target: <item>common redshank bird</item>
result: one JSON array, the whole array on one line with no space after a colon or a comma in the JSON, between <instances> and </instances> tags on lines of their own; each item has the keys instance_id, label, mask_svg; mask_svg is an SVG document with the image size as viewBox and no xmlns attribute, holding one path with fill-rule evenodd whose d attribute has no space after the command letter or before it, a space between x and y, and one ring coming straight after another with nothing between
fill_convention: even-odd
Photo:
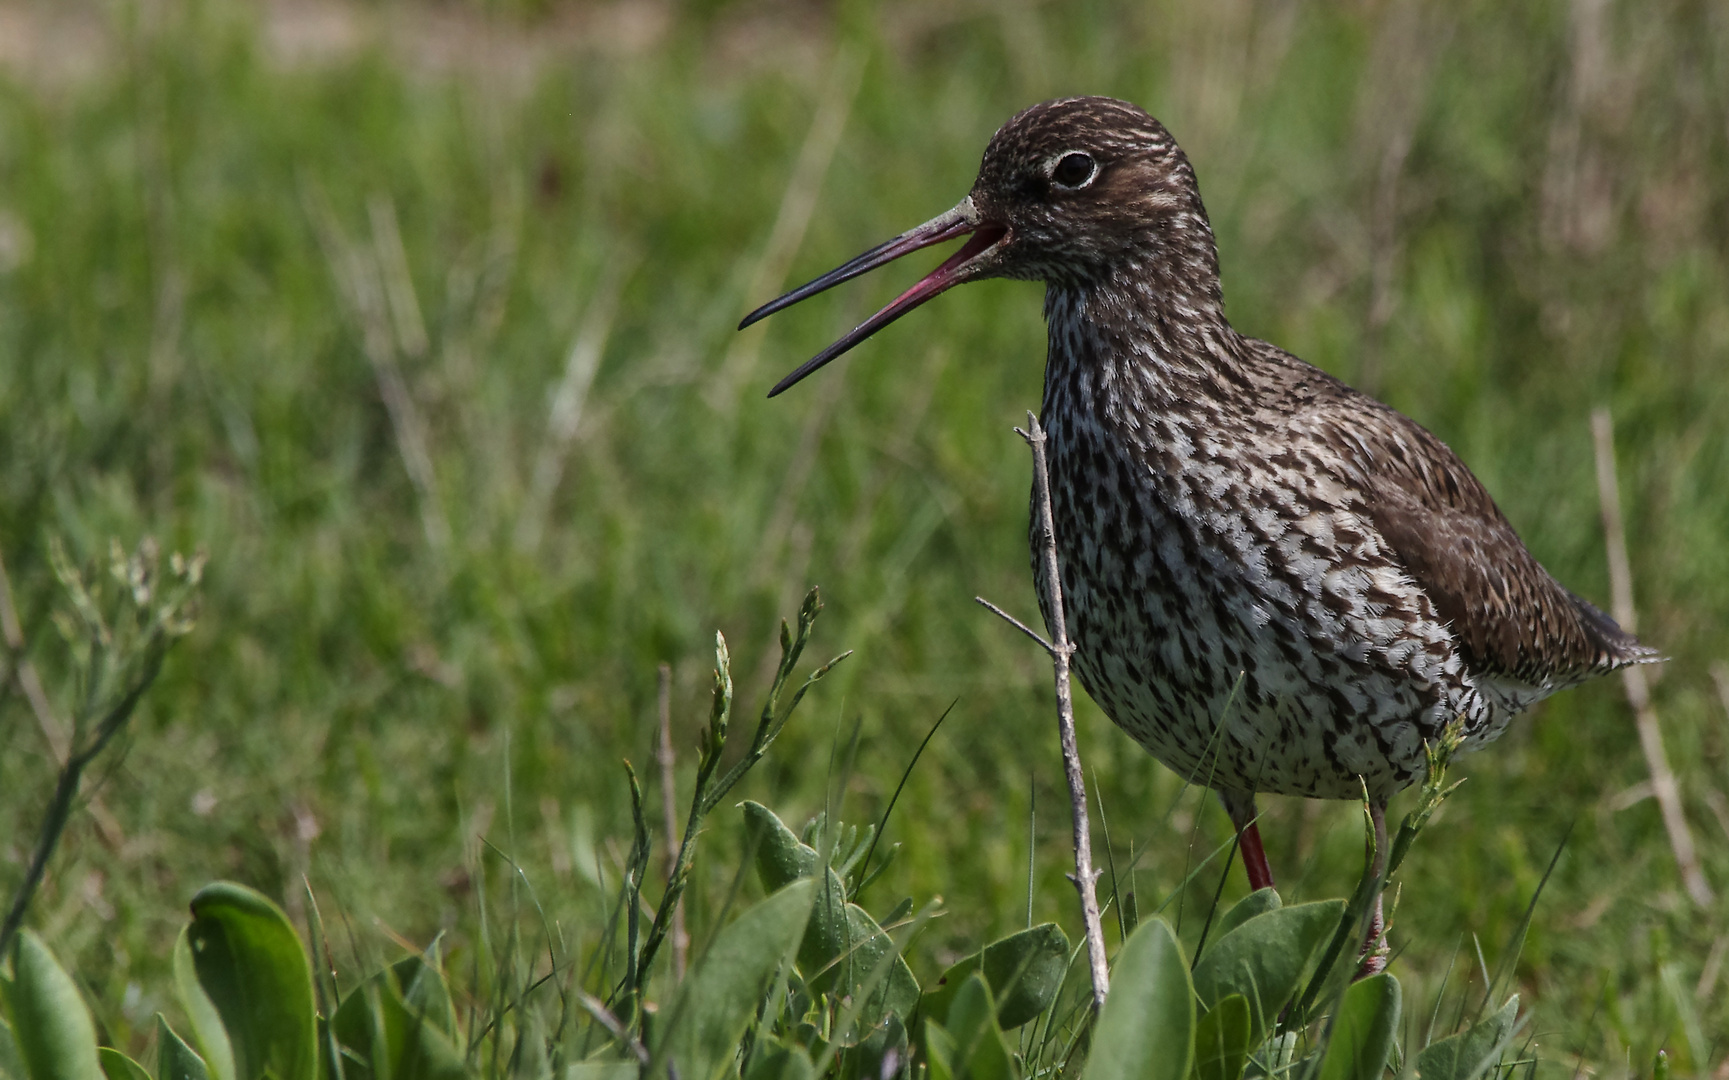
<instances>
[{"instance_id":1,"label":"common redshank bird","mask_svg":"<svg viewBox=\"0 0 1729 1080\"><path fill-rule=\"evenodd\" d=\"M1256 792L1369 801L1383 860L1386 801L1424 772L1424 746L1460 717L1468 749L1496 739L1514 716L1555 692L1625 665L1658 659L1599 610L1558 583L1531 555L1483 486L1448 446L1411 419L1275 346L1239 333L1225 317L1215 242L1190 163L1162 124L1134 105L1102 97L1080 97L1041 103L1015 116L991 138L971 193L951 210L750 313L741 327L915 250L965 236L965 244L902 295L780 381L773 397L914 308L959 283L993 277L1044 281L1048 347L1040 422L1046 428L1057 556L1077 675L1110 718L1169 768L1218 792L1237 830L1251 887L1273 884L1254 818ZM1050 624L1036 534L1033 566Z\"/></svg>"}]
</instances>

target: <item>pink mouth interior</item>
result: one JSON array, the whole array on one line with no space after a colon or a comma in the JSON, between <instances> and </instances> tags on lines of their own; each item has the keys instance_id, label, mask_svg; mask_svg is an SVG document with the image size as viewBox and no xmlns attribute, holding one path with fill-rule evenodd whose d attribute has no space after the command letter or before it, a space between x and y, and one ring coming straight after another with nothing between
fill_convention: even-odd
<instances>
[{"instance_id":1,"label":"pink mouth interior","mask_svg":"<svg viewBox=\"0 0 1729 1080\"><path fill-rule=\"evenodd\" d=\"M780 381L770 392L770 397L776 396L903 315L966 279L964 272L966 265L1008 236L1008 229L1002 225L986 224L977 227L962 246L940 265L887 305ZM890 258L952 238L952 235L936 235L907 245L904 251L894 251ZM776 306L772 304L745 320L745 326L761 313L774 310ZM944 233L957 232L966 226L958 222ZM830 283L825 279L817 279L824 288ZM799 300L800 289L789 295Z\"/></svg>"},{"instance_id":2,"label":"pink mouth interior","mask_svg":"<svg viewBox=\"0 0 1729 1080\"><path fill-rule=\"evenodd\" d=\"M929 277L947 276L1000 241L1007 233L1006 227L992 224L986 224L979 227L955 253L935 270Z\"/></svg>"},{"instance_id":3,"label":"pink mouth interior","mask_svg":"<svg viewBox=\"0 0 1729 1080\"><path fill-rule=\"evenodd\" d=\"M890 321L911 308L930 299L955 284L958 270L1002 239L1007 233L1006 227L992 224L982 225L969 236L966 242L940 265L916 283L878 313L877 320Z\"/></svg>"}]
</instances>

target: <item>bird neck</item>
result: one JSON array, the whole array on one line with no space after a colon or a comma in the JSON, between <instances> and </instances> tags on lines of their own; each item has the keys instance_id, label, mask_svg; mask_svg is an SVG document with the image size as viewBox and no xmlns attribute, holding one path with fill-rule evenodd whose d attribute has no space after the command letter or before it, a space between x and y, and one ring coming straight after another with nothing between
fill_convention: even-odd
<instances>
[{"instance_id":1,"label":"bird neck","mask_svg":"<svg viewBox=\"0 0 1729 1080\"><path fill-rule=\"evenodd\" d=\"M1196 402L1240 399L1252 390L1241 340L1224 316L1217 275L1181 275L1135 267L1102 282L1048 284L1045 307L1049 341L1044 402L1046 413L1067 409L1083 412L1121 412L1133 426L1133 415L1165 412Z\"/></svg>"}]
</instances>

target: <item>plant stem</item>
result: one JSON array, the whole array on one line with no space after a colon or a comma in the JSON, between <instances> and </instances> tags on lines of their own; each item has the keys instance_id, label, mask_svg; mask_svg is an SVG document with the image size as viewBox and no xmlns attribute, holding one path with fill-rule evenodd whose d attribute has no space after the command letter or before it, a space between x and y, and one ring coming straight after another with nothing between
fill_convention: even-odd
<instances>
[{"instance_id":1,"label":"plant stem","mask_svg":"<svg viewBox=\"0 0 1729 1080\"><path fill-rule=\"evenodd\" d=\"M716 633L716 662L710 720L703 737L690 809L676 857L668 874L666 890L641 948L640 961L632 972L632 989L639 994L646 981L648 972L671 925L672 913L678 909L694 857L696 840L710 805L707 800L711 781L726 743L733 701L733 687L730 671L730 656L723 636Z\"/></svg>"},{"instance_id":2,"label":"plant stem","mask_svg":"<svg viewBox=\"0 0 1729 1080\"><path fill-rule=\"evenodd\" d=\"M640 950L640 959L630 974L629 985L638 994L646 983L651 966L671 928L694 862L696 842L706 818L732 788L763 757L808 690L851 652L842 653L808 675L783 710L779 706L780 695L808 639L821 605L819 591L813 588L807 595L800 610L796 635L783 622L781 636L782 658L748 751L730 770L714 779L728 737L733 701L733 686L730 670L730 656L723 637L717 633L715 680L709 725L704 733L688 817L668 879L666 890Z\"/></svg>"},{"instance_id":3,"label":"plant stem","mask_svg":"<svg viewBox=\"0 0 1729 1080\"><path fill-rule=\"evenodd\" d=\"M660 767L664 822L668 856L667 874L669 886L674 868L673 853L678 843L676 828L675 755L671 739L670 699L672 671L669 664L663 662L659 667L658 693L659 739L658 763ZM673 909L671 935L674 949L673 972L675 983L683 980L686 967L689 938L685 928L681 903Z\"/></svg>"},{"instance_id":4,"label":"plant stem","mask_svg":"<svg viewBox=\"0 0 1729 1080\"><path fill-rule=\"evenodd\" d=\"M68 822L80 787L83 771L106 747L128 720L160 669L165 650L157 647L151 651L138 677L123 696L101 719L88 745L69 754L60 771L27 872L17 888L4 921L0 926L0 956L4 955L23 919L33 895L45 874L46 868Z\"/></svg>"}]
</instances>

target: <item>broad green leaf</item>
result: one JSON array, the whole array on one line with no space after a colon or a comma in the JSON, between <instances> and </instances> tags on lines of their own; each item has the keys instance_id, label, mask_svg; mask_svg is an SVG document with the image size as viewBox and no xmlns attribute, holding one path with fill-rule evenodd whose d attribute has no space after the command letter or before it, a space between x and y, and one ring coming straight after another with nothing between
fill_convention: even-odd
<instances>
[{"instance_id":1,"label":"broad green leaf","mask_svg":"<svg viewBox=\"0 0 1729 1080\"><path fill-rule=\"evenodd\" d=\"M173 971L177 995L190 1020L197 1053L207 1070L209 1080L235 1080L236 1074L232 1046L218 1010L199 982L190 942L191 925L184 927L177 939L173 954Z\"/></svg>"},{"instance_id":2,"label":"broad green leaf","mask_svg":"<svg viewBox=\"0 0 1729 1080\"><path fill-rule=\"evenodd\" d=\"M1048 1008L1062 985L1069 963L1069 941L1059 926L1048 922L1004 938L959 961L945 972L934 988L922 996L924 1014L943 1022L955 995L970 973L981 970L998 1004L997 1024L1006 1031L1030 1021Z\"/></svg>"},{"instance_id":3,"label":"broad green leaf","mask_svg":"<svg viewBox=\"0 0 1729 1080\"><path fill-rule=\"evenodd\" d=\"M1331 1025L1331 1036L1322 1061L1319 1076L1320 1080L1382 1080L1398 1027L1401 1005L1401 986L1390 973L1382 973L1354 983L1346 992ZM1426 1073L1422 1073L1424 1080L1434 1080Z\"/></svg>"},{"instance_id":4,"label":"broad green leaf","mask_svg":"<svg viewBox=\"0 0 1729 1080\"><path fill-rule=\"evenodd\" d=\"M310 966L298 936L282 911L263 894L236 883L220 882L201 889L191 902L193 921L187 933L197 980L219 1013L233 1053L236 1080L314 1080L317 1066L315 1005Z\"/></svg>"},{"instance_id":5,"label":"broad green leaf","mask_svg":"<svg viewBox=\"0 0 1729 1080\"><path fill-rule=\"evenodd\" d=\"M438 966L437 953L430 949L429 954L419 954L406 957L392 965L395 980L401 991L402 1001L409 1011L454 1040L461 1041L456 1015L445 976Z\"/></svg>"},{"instance_id":6,"label":"broad green leaf","mask_svg":"<svg viewBox=\"0 0 1729 1080\"><path fill-rule=\"evenodd\" d=\"M152 1080L148 1072L138 1063L120 1051L109 1047L98 1048L98 1062L107 1080Z\"/></svg>"},{"instance_id":7,"label":"broad green leaf","mask_svg":"<svg viewBox=\"0 0 1729 1080\"><path fill-rule=\"evenodd\" d=\"M784 1042L764 1032L755 1041L751 1056L742 1073L743 1080L812 1080L814 1069L809 1054L803 1046Z\"/></svg>"},{"instance_id":8,"label":"broad green leaf","mask_svg":"<svg viewBox=\"0 0 1729 1080\"><path fill-rule=\"evenodd\" d=\"M387 1031L393 1045L400 1047L399 1056L390 1074L393 1080L456 1080L469 1075L462 1047L440 1024L440 1019L405 1000L392 985L387 985L381 998ZM447 1012L442 1020L454 1024L454 1017ZM535 1045L545 1046L543 1039Z\"/></svg>"},{"instance_id":9,"label":"broad green leaf","mask_svg":"<svg viewBox=\"0 0 1729 1080\"><path fill-rule=\"evenodd\" d=\"M904 1019L912 1017L919 999L919 985L895 943L863 909L855 904L837 905L834 901L842 895L839 878L832 870L827 873L829 888L817 894L799 958L800 969L808 974L810 988L844 997L852 996L869 982L881 964L888 964L887 971L874 985L859 1021L873 1027L892 1014Z\"/></svg>"},{"instance_id":10,"label":"broad green leaf","mask_svg":"<svg viewBox=\"0 0 1729 1080\"><path fill-rule=\"evenodd\" d=\"M1251 1047L1250 1038L1251 1020L1249 1003L1242 994L1232 994L1219 1001L1196 1025L1194 1043L1195 1048L1194 1075L1197 1080L1238 1080L1245 1068Z\"/></svg>"},{"instance_id":11,"label":"broad green leaf","mask_svg":"<svg viewBox=\"0 0 1729 1080\"><path fill-rule=\"evenodd\" d=\"M964 980L950 1006L945 1027L954 1044L952 1063L957 1080L1014 1080L1016 1074L1011 1055L995 1017L998 1010L984 977L976 972Z\"/></svg>"},{"instance_id":12,"label":"broad green leaf","mask_svg":"<svg viewBox=\"0 0 1729 1080\"><path fill-rule=\"evenodd\" d=\"M731 1067L740 1041L755 1014L759 1001L775 972L792 959L805 932L813 904L814 881L796 881L757 904L719 932L705 954L696 963L658 1026L652 1075L665 1076L669 1059L676 1066L680 1080L716 1080Z\"/></svg>"},{"instance_id":13,"label":"broad green leaf","mask_svg":"<svg viewBox=\"0 0 1729 1080\"><path fill-rule=\"evenodd\" d=\"M6 1004L13 1036L29 1080L104 1080L98 1060L95 1029L89 1012L74 983L54 958L53 954L33 931L20 929L14 942L13 979L5 985Z\"/></svg>"},{"instance_id":14,"label":"broad green leaf","mask_svg":"<svg viewBox=\"0 0 1729 1080\"><path fill-rule=\"evenodd\" d=\"M1238 902L1220 918L1218 925L1213 932L1216 938L1221 938L1252 917L1282 908L1282 901L1275 889L1268 887L1253 892Z\"/></svg>"},{"instance_id":15,"label":"broad green leaf","mask_svg":"<svg viewBox=\"0 0 1729 1080\"><path fill-rule=\"evenodd\" d=\"M1497 1013L1479 1022L1464 1032L1438 1041L1423 1049L1418 1056L1417 1067L1423 1080L1477 1080L1498 1062L1502 1053L1510 1043L1517 1028L1518 996L1514 994Z\"/></svg>"},{"instance_id":16,"label":"broad green leaf","mask_svg":"<svg viewBox=\"0 0 1729 1080\"><path fill-rule=\"evenodd\" d=\"M939 1022L928 1021L923 1025L927 1064L927 1080L955 1080L956 1043Z\"/></svg>"},{"instance_id":17,"label":"broad green leaf","mask_svg":"<svg viewBox=\"0 0 1729 1080\"><path fill-rule=\"evenodd\" d=\"M328 1022L326 1032L338 1046L334 1048L325 1045L324 1071L333 1074L332 1056L340 1055L345 1080L370 1080L375 1073L388 1076L393 1057L391 1045L380 1000L380 981L375 977L363 982L346 996Z\"/></svg>"},{"instance_id":18,"label":"broad green leaf","mask_svg":"<svg viewBox=\"0 0 1729 1080\"><path fill-rule=\"evenodd\" d=\"M1343 900L1330 900L1279 908L1249 918L1207 949L1194 971L1194 986L1202 1005L1210 1008L1231 994L1243 994L1251 1008L1250 1046L1258 1046L1311 969L1337 927L1344 908Z\"/></svg>"},{"instance_id":19,"label":"broad green leaf","mask_svg":"<svg viewBox=\"0 0 1729 1080\"><path fill-rule=\"evenodd\" d=\"M1142 922L1118 953L1109 993L1095 1025L1091 1050L1081 1080L1185 1080L1190 1069L1195 1023L1195 1001L1187 961L1170 927L1161 919L1150 918Z\"/></svg>"},{"instance_id":20,"label":"broad green leaf","mask_svg":"<svg viewBox=\"0 0 1729 1080\"><path fill-rule=\"evenodd\" d=\"M358 1059L345 1061L345 1080L372 1080L379 1077L394 1080L457 1080L468 1075L462 1051L432 1017L407 1003L397 980L400 964L389 971L375 974L344 999L331 1023L337 1041ZM407 969L418 978L432 973L431 968Z\"/></svg>"},{"instance_id":21,"label":"broad green leaf","mask_svg":"<svg viewBox=\"0 0 1729 1080\"><path fill-rule=\"evenodd\" d=\"M903 1064L909 1061L910 1047L909 1031L899 1017L891 1014L883 1024L863 1035L852 1047L848 1048L838 1071L842 1080L874 1080L881 1077L898 1075Z\"/></svg>"},{"instance_id":22,"label":"broad green leaf","mask_svg":"<svg viewBox=\"0 0 1729 1080\"><path fill-rule=\"evenodd\" d=\"M919 1003L919 985L894 942L862 907L845 901L844 884L832 868L821 867L819 852L802 842L767 808L750 801L744 803L748 840L754 845L757 870L766 889L776 890L799 878L815 878L820 867L826 887L816 892L809 920L798 953L798 965L812 991L847 998L868 981L881 963L890 964L886 975L875 986L860 1018L866 1026L875 1027L889 1014L910 1019Z\"/></svg>"},{"instance_id":23,"label":"broad green leaf","mask_svg":"<svg viewBox=\"0 0 1729 1080\"><path fill-rule=\"evenodd\" d=\"M5 1019L7 994L11 983L0 973L0 1080L26 1080L26 1074L22 1059L10 1032L10 1028Z\"/></svg>"},{"instance_id":24,"label":"broad green leaf","mask_svg":"<svg viewBox=\"0 0 1729 1080\"><path fill-rule=\"evenodd\" d=\"M173 1031L162 1016L158 1013L157 1064L157 1080L209 1080L209 1075L202 1058Z\"/></svg>"},{"instance_id":25,"label":"broad green leaf","mask_svg":"<svg viewBox=\"0 0 1729 1080\"><path fill-rule=\"evenodd\" d=\"M761 1047L746 1071L743 1080L812 1080L814 1069L810 1058L803 1047L787 1046L765 1039L767 1045ZM621 1077L617 1080L635 1080L635 1069L630 1077Z\"/></svg>"},{"instance_id":26,"label":"broad green leaf","mask_svg":"<svg viewBox=\"0 0 1729 1080\"><path fill-rule=\"evenodd\" d=\"M748 799L742 804L747 826L747 842L753 846L756 868L764 887L772 893L799 879L814 876L819 857L815 849L805 844L768 808Z\"/></svg>"},{"instance_id":27,"label":"broad green leaf","mask_svg":"<svg viewBox=\"0 0 1729 1080\"><path fill-rule=\"evenodd\" d=\"M982 973L997 1003L997 1022L1005 1031L1037 1018L1055 999L1068 969L1070 944L1064 932L1055 923L1046 923L1027 929L986 946L982 954Z\"/></svg>"}]
</instances>

